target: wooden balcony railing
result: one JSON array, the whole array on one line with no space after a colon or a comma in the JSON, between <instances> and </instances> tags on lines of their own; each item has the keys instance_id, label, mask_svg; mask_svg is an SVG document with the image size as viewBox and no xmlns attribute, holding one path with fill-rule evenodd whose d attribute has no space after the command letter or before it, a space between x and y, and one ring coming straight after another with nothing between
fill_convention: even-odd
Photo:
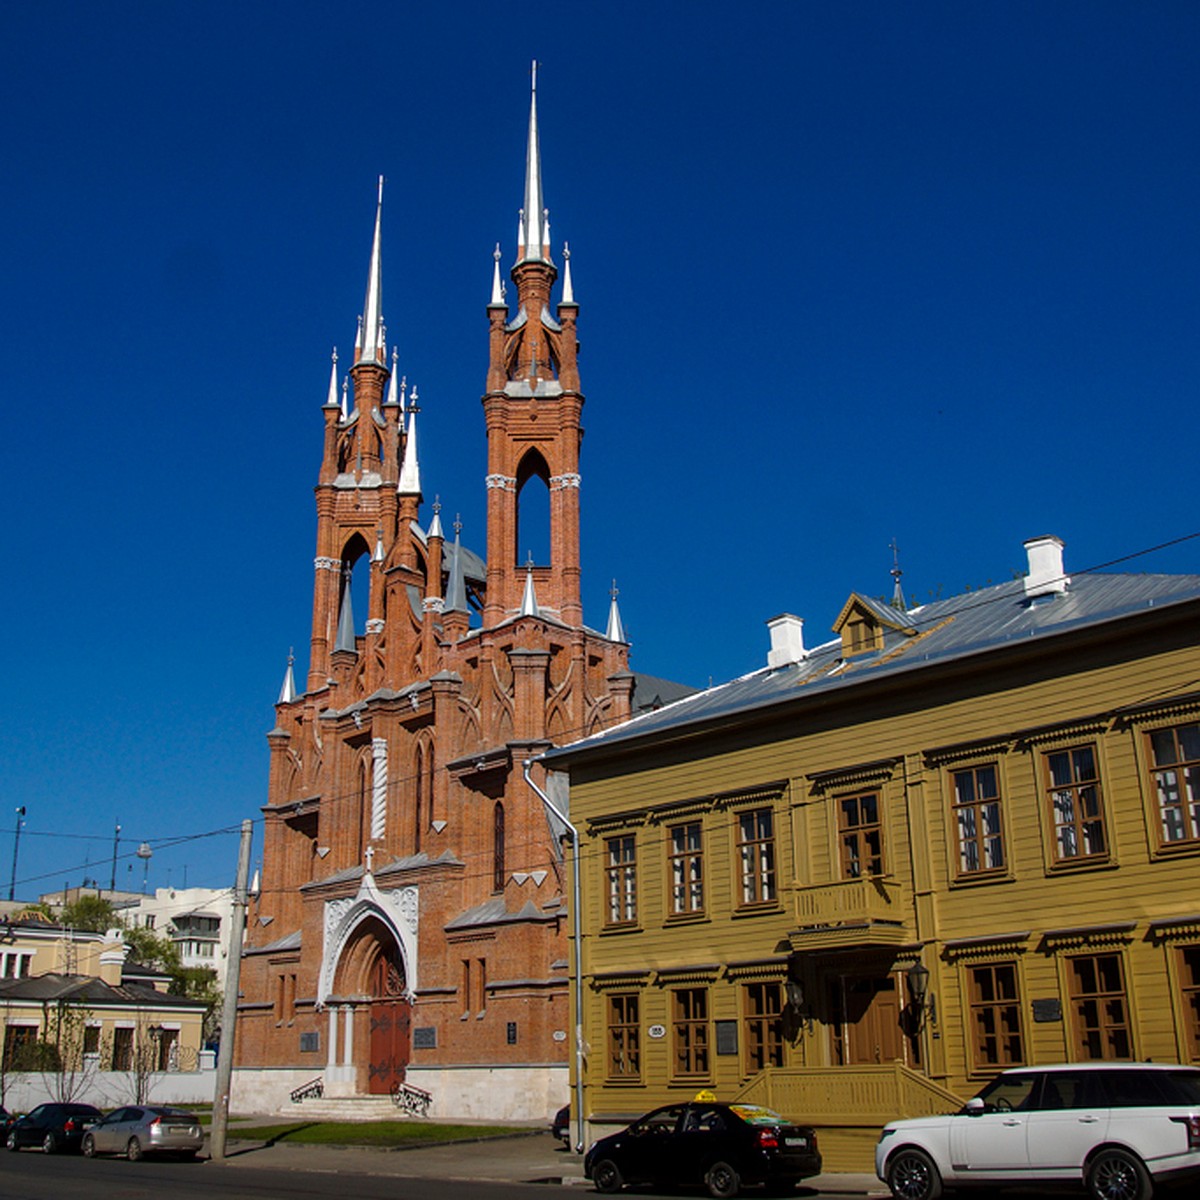
<instances>
[{"instance_id":1,"label":"wooden balcony railing","mask_svg":"<svg viewBox=\"0 0 1200 1200\"><path fill-rule=\"evenodd\" d=\"M880 876L868 877L797 887L795 912L798 927L792 937L797 947L819 948L873 944L898 944L911 936L911 915L905 888L896 880Z\"/></svg>"}]
</instances>

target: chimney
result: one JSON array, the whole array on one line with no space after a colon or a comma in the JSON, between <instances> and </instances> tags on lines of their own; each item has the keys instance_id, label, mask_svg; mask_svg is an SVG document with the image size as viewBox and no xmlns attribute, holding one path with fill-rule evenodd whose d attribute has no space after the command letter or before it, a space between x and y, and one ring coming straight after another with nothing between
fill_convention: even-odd
<instances>
[{"instance_id":1,"label":"chimney","mask_svg":"<svg viewBox=\"0 0 1200 1200\"><path fill-rule=\"evenodd\" d=\"M1024 581L1024 589L1027 600L1038 597L1064 594L1070 581L1064 573L1063 560L1064 543L1056 536L1048 535L1027 540L1023 543L1028 555L1028 569Z\"/></svg>"},{"instance_id":2,"label":"chimney","mask_svg":"<svg viewBox=\"0 0 1200 1200\"><path fill-rule=\"evenodd\" d=\"M785 613L769 619L766 623L770 632L770 648L767 658L767 666L773 669L801 662L807 655L803 644L803 619L790 614Z\"/></svg>"},{"instance_id":3,"label":"chimney","mask_svg":"<svg viewBox=\"0 0 1200 1200\"><path fill-rule=\"evenodd\" d=\"M120 931L114 928L107 931L99 959L99 976L103 982L115 987L121 984L124 964L128 953L128 948Z\"/></svg>"}]
</instances>

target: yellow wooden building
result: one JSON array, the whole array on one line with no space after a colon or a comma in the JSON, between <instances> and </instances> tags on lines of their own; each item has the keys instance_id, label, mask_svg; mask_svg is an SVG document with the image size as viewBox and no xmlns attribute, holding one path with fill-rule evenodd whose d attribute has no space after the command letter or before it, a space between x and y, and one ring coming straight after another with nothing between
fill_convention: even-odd
<instances>
[{"instance_id":1,"label":"yellow wooden building","mask_svg":"<svg viewBox=\"0 0 1200 1200\"><path fill-rule=\"evenodd\" d=\"M585 1118L593 1136L654 1106L712 1088L723 1099L752 1098L819 1127L830 1168L868 1170L878 1128L890 1118L949 1110L1000 1069L1014 1064L1097 1058L1200 1061L1200 576L1064 575L1060 540L1028 541L1029 571L1023 579L912 609L852 594L835 623L833 642L806 650L798 618L775 618L767 668L543 757L548 770L570 772L570 816L580 833Z\"/></svg>"}]
</instances>

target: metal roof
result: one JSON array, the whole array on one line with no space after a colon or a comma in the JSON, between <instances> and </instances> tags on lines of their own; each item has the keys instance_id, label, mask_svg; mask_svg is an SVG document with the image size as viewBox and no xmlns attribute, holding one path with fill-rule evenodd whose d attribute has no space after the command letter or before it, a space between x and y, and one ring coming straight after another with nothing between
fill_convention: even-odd
<instances>
[{"instance_id":1,"label":"metal roof","mask_svg":"<svg viewBox=\"0 0 1200 1200\"><path fill-rule=\"evenodd\" d=\"M551 767L586 752L806 698L840 692L886 677L1075 631L1200 598L1200 575L1124 575L1084 574L1075 577L1065 593L1028 598L1021 579L891 614L890 620L900 625L899 617L913 632L882 625L882 649L843 659L840 639L811 649L800 662L758 671L690 696L588 738L546 752L543 758Z\"/></svg>"}]
</instances>

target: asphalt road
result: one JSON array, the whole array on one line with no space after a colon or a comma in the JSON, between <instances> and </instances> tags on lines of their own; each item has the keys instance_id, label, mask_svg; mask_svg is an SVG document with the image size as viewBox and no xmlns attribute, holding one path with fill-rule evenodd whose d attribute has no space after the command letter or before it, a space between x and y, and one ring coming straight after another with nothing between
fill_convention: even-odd
<instances>
[{"instance_id":1,"label":"asphalt road","mask_svg":"<svg viewBox=\"0 0 1200 1200\"><path fill-rule=\"evenodd\" d=\"M233 1142L225 1163L145 1161L133 1164L119 1158L88 1160L76 1155L46 1155L33 1151L0 1154L0 1200L332 1200L554 1200L569 1196L579 1200L596 1194L583 1178L581 1159L544 1134L394 1151L356 1147L332 1147ZM811 1200L826 1195L855 1200L881 1195L881 1184L871 1176L829 1175L816 1178L796 1190L797 1200ZM677 1194L703 1198L703 1191Z\"/></svg>"},{"instance_id":2,"label":"asphalt road","mask_svg":"<svg viewBox=\"0 0 1200 1200\"><path fill-rule=\"evenodd\" d=\"M474 1197L480 1200L528 1200L531 1191L544 1198L588 1195L577 1186L541 1185L534 1188L528 1183L506 1183L400 1177L396 1175L354 1174L338 1170L302 1170L237 1164L235 1158L222 1165L202 1161L194 1163L154 1162L129 1163L119 1159L89 1161L77 1156L46 1156L39 1153L0 1154L0 1196L7 1200L214 1200L347 1200L453 1200L458 1197Z\"/></svg>"}]
</instances>

